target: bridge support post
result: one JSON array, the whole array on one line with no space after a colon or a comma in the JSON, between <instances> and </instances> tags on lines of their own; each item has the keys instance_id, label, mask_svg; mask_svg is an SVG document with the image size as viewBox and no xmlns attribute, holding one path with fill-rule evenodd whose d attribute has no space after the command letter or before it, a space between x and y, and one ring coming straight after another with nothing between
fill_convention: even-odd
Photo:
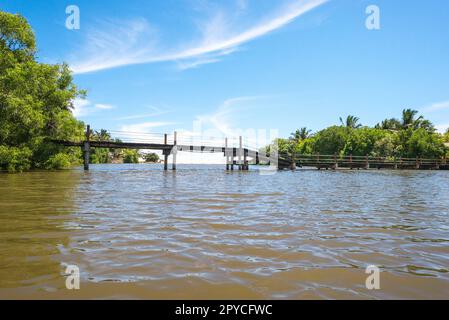
<instances>
[{"instance_id":1,"label":"bridge support post","mask_svg":"<svg viewBox=\"0 0 449 320\"><path fill-rule=\"evenodd\" d=\"M165 149L163 150L164 158L164 171L167 171L168 169L168 154L167 149ZM164 134L164 144L167 145L167 134Z\"/></svg>"},{"instance_id":2,"label":"bridge support post","mask_svg":"<svg viewBox=\"0 0 449 320\"><path fill-rule=\"evenodd\" d=\"M339 169L338 168L338 166L337 153L334 153L334 157L333 155L334 160L334 164L332 169L335 170Z\"/></svg>"},{"instance_id":3,"label":"bridge support post","mask_svg":"<svg viewBox=\"0 0 449 320\"><path fill-rule=\"evenodd\" d=\"M243 157L243 170L247 171L249 168L248 169L248 164L247 157L248 151L249 150L245 149L243 151L244 156Z\"/></svg>"},{"instance_id":4,"label":"bridge support post","mask_svg":"<svg viewBox=\"0 0 449 320\"><path fill-rule=\"evenodd\" d=\"M293 158L292 161L290 165L290 170L295 171L296 169L296 163Z\"/></svg>"},{"instance_id":5,"label":"bridge support post","mask_svg":"<svg viewBox=\"0 0 449 320\"><path fill-rule=\"evenodd\" d=\"M86 139L83 146L84 164L84 170L87 171L89 170L90 154L90 125L87 125L86 132Z\"/></svg>"},{"instance_id":6,"label":"bridge support post","mask_svg":"<svg viewBox=\"0 0 449 320\"><path fill-rule=\"evenodd\" d=\"M242 150L243 152L242 145L243 147L242 140L242 136L239 136L239 144L238 161L238 168L240 172L243 168L242 163Z\"/></svg>"},{"instance_id":7,"label":"bridge support post","mask_svg":"<svg viewBox=\"0 0 449 320\"><path fill-rule=\"evenodd\" d=\"M172 152L173 152L173 157L172 170L176 171L176 165L177 149L177 133L175 130L174 135L174 144Z\"/></svg>"},{"instance_id":8,"label":"bridge support post","mask_svg":"<svg viewBox=\"0 0 449 320\"><path fill-rule=\"evenodd\" d=\"M228 139L226 136L225 141L225 151L226 167L226 171L229 171L230 167L229 169L229 162L230 162L229 160L230 156L229 158L228 145Z\"/></svg>"}]
</instances>

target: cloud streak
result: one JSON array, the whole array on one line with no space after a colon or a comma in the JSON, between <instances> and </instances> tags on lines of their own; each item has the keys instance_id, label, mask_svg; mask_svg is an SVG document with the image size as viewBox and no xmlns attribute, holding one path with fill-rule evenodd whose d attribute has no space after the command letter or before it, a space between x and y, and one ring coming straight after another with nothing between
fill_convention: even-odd
<instances>
[{"instance_id":1,"label":"cloud streak","mask_svg":"<svg viewBox=\"0 0 449 320\"><path fill-rule=\"evenodd\" d=\"M159 47L157 32L145 19L138 19L119 26L109 25L109 31L95 31L89 35L87 44L78 56L74 56L70 59L73 72L77 74L92 72L130 65L160 62L174 61L178 62L178 66L181 70L196 67L202 64L217 62L219 58L236 51L240 45L258 38L283 27L309 11L327 2L327 0L296 0L283 7L274 14L269 16L243 31L235 32L228 32L229 25L221 13L217 15L203 26L203 37L193 45L184 46L179 49L163 49ZM246 1L243 2L246 8Z\"/></svg>"},{"instance_id":2,"label":"cloud streak","mask_svg":"<svg viewBox=\"0 0 449 320\"><path fill-rule=\"evenodd\" d=\"M427 113L439 111L449 109L449 101L443 101L445 102L441 102L435 103L422 109L422 112L426 112Z\"/></svg>"},{"instance_id":3,"label":"cloud streak","mask_svg":"<svg viewBox=\"0 0 449 320\"><path fill-rule=\"evenodd\" d=\"M218 130L222 134L231 136L235 135L235 131L232 125L232 116L237 110L245 107L245 103L257 100L263 98L259 96L244 96L242 97L238 97L225 100L214 112L210 114L197 116L197 120L204 124L210 124L214 129Z\"/></svg>"},{"instance_id":4,"label":"cloud streak","mask_svg":"<svg viewBox=\"0 0 449 320\"><path fill-rule=\"evenodd\" d=\"M76 117L83 117L100 110L104 111L112 109L116 108L115 107L111 105L105 104L92 104L90 100L77 98L73 101L73 105L74 107L72 111L73 115Z\"/></svg>"},{"instance_id":5,"label":"cloud streak","mask_svg":"<svg viewBox=\"0 0 449 320\"><path fill-rule=\"evenodd\" d=\"M95 104L95 108L103 110L107 110L114 109L114 106L106 104Z\"/></svg>"}]
</instances>

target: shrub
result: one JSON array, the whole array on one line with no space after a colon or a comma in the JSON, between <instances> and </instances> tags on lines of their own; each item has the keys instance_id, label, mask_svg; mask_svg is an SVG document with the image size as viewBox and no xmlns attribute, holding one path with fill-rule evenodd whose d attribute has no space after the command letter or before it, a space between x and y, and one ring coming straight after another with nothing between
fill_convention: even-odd
<instances>
[{"instance_id":1,"label":"shrub","mask_svg":"<svg viewBox=\"0 0 449 320\"><path fill-rule=\"evenodd\" d=\"M145 155L145 162L150 162L154 163L159 161L159 156L155 153L149 153Z\"/></svg>"},{"instance_id":2,"label":"shrub","mask_svg":"<svg viewBox=\"0 0 449 320\"><path fill-rule=\"evenodd\" d=\"M44 165L45 169L66 169L70 167L72 162L72 161L71 157L67 154L63 153L59 153L57 154L52 156L46 161Z\"/></svg>"},{"instance_id":3,"label":"shrub","mask_svg":"<svg viewBox=\"0 0 449 320\"><path fill-rule=\"evenodd\" d=\"M123 162L126 163L138 163L139 157L138 152L135 150L124 150Z\"/></svg>"},{"instance_id":4,"label":"shrub","mask_svg":"<svg viewBox=\"0 0 449 320\"><path fill-rule=\"evenodd\" d=\"M26 147L19 148L15 147L0 146L0 169L6 170L9 172L21 172L30 169L31 165L31 159L32 153L30 149Z\"/></svg>"}]
</instances>

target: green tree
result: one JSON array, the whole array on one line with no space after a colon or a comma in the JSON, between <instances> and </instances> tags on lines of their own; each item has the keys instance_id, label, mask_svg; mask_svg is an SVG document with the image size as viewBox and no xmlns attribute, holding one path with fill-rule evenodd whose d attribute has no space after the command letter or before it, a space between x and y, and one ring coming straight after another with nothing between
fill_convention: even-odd
<instances>
[{"instance_id":1,"label":"green tree","mask_svg":"<svg viewBox=\"0 0 449 320\"><path fill-rule=\"evenodd\" d=\"M335 153L340 153L344 148L346 144L348 137L348 131L345 127L337 126L332 126L318 132L315 136L314 143L312 149L313 153L317 153L331 155Z\"/></svg>"},{"instance_id":2,"label":"green tree","mask_svg":"<svg viewBox=\"0 0 449 320\"><path fill-rule=\"evenodd\" d=\"M299 142L308 138L309 138L311 131L305 127L301 127L303 128L298 129L294 132L291 133L290 139L298 143Z\"/></svg>"},{"instance_id":3,"label":"green tree","mask_svg":"<svg viewBox=\"0 0 449 320\"><path fill-rule=\"evenodd\" d=\"M131 150L127 149L123 151L123 162L126 163L138 163L139 161L139 154L137 150Z\"/></svg>"},{"instance_id":4,"label":"green tree","mask_svg":"<svg viewBox=\"0 0 449 320\"><path fill-rule=\"evenodd\" d=\"M345 144L342 153L345 155L363 156L368 155L372 155L376 146L376 142L381 140L387 136L389 132L382 130L368 127L364 127L357 130L353 130L347 135Z\"/></svg>"},{"instance_id":5,"label":"green tree","mask_svg":"<svg viewBox=\"0 0 449 320\"><path fill-rule=\"evenodd\" d=\"M145 162L155 163L159 161L159 156L155 153L148 153L144 155Z\"/></svg>"},{"instance_id":6,"label":"green tree","mask_svg":"<svg viewBox=\"0 0 449 320\"><path fill-rule=\"evenodd\" d=\"M111 135L110 134L107 130L103 129L99 130L101 131L95 131L91 133L91 140L101 141L106 142L112 141Z\"/></svg>"},{"instance_id":7,"label":"green tree","mask_svg":"<svg viewBox=\"0 0 449 320\"><path fill-rule=\"evenodd\" d=\"M442 138L437 134L429 132L423 128L418 129L409 132L409 137L404 144L404 156L409 157L415 157L417 156L427 158L438 158L444 155L446 150Z\"/></svg>"},{"instance_id":8,"label":"green tree","mask_svg":"<svg viewBox=\"0 0 449 320\"><path fill-rule=\"evenodd\" d=\"M421 128L424 129L429 132L434 132L435 130L434 126L433 125L430 121L423 118L423 116L419 116L419 117L415 119L416 115L418 114L418 110L408 109L404 109L402 113L402 122L401 124L403 129L408 129L410 128L416 130Z\"/></svg>"},{"instance_id":9,"label":"green tree","mask_svg":"<svg viewBox=\"0 0 449 320\"><path fill-rule=\"evenodd\" d=\"M392 119L386 119L384 120L380 123L375 126L375 128L379 129L388 130L400 130L402 127L402 125L400 121L395 118L390 118Z\"/></svg>"},{"instance_id":10,"label":"green tree","mask_svg":"<svg viewBox=\"0 0 449 320\"><path fill-rule=\"evenodd\" d=\"M443 137L444 142L449 143L449 127L444 134Z\"/></svg>"},{"instance_id":11,"label":"green tree","mask_svg":"<svg viewBox=\"0 0 449 320\"><path fill-rule=\"evenodd\" d=\"M360 119L358 117L350 115L348 115L344 122L343 119L341 117L339 118L342 125L348 128L354 129L359 128L362 126L359 122Z\"/></svg>"},{"instance_id":12,"label":"green tree","mask_svg":"<svg viewBox=\"0 0 449 320\"><path fill-rule=\"evenodd\" d=\"M49 143L48 139L64 139L79 141L83 138L84 124L74 118L71 109L75 98L84 96L86 92L78 90L72 81L72 75L67 65L50 65L37 62L35 56L36 49L34 35L31 28L22 16L0 12L0 145L3 151L0 155L0 169L5 169L9 171L20 171L32 168L57 168L66 167L79 161L81 154L80 148L67 148ZM21 154L21 161L27 165L17 164L17 154Z\"/></svg>"},{"instance_id":13,"label":"green tree","mask_svg":"<svg viewBox=\"0 0 449 320\"><path fill-rule=\"evenodd\" d=\"M104 148L95 148L91 150L90 159L90 163L96 164L107 163L111 163L112 161L113 155L113 151L112 149ZM99 130L101 131L93 131L90 136L91 141L99 141L106 142L113 141L113 140L110 134L107 130L103 129Z\"/></svg>"},{"instance_id":14,"label":"green tree","mask_svg":"<svg viewBox=\"0 0 449 320\"><path fill-rule=\"evenodd\" d=\"M372 156L383 157L396 158L401 156L403 148L400 146L398 134L396 132L390 133L392 132L387 132L384 136L375 142L371 154Z\"/></svg>"},{"instance_id":15,"label":"green tree","mask_svg":"<svg viewBox=\"0 0 449 320\"><path fill-rule=\"evenodd\" d=\"M414 128L415 128L417 121L420 121L422 118L422 116L416 119L415 118L418 113L418 111L417 110L409 109L404 109L402 112L402 122L401 124L403 129Z\"/></svg>"}]
</instances>

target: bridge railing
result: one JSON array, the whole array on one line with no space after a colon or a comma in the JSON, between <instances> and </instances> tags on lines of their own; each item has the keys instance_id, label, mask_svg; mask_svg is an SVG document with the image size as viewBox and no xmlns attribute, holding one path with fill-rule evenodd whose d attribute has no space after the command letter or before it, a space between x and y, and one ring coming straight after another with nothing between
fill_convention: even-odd
<instances>
[{"instance_id":1,"label":"bridge railing","mask_svg":"<svg viewBox=\"0 0 449 320\"><path fill-rule=\"evenodd\" d=\"M146 143L165 144L165 135L167 135L167 144L173 144L174 138L174 134L154 133L135 132L125 131L115 131L111 130L110 132L112 136L112 139L120 139L121 141L135 143Z\"/></svg>"},{"instance_id":2,"label":"bridge railing","mask_svg":"<svg viewBox=\"0 0 449 320\"><path fill-rule=\"evenodd\" d=\"M310 166L323 165L332 165L336 164L340 165L357 166L367 165L374 166L430 166L445 165L449 162L444 158L425 158L417 157L413 158L401 157L388 157L372 156L336 155L308 154L292 154L288 155L284 154L282 155L305 166L310 165Z\"/></svg>"},{"instance_id":3,"label":"bridge railing","mask_svg":"<svg viewBox=\"0 0 449 320\"><path fill-rule=\"evenodd\" d=\"M240 143L240 136L229 136L227 137L223 135L219 137L215 136L206 136L182 131L176 133L176 141L178 145L208 146L209 147L225 147L226 145L230 148L238 148L241 146L245 149L257 151L263 146L257 144L257 141L245 138L244 137ZM107 140L103 140L102 142L107 142L114 141L117 139L123 142L134 143L146 143L165 144L173 145L175 141L174 132L170 133L142 132L138 131L115 130L108 130L111 136ZM95 139L94 136L97 131L91 130L91 140L100 141L99 138Z\"/></svg>"}]
</instances>

